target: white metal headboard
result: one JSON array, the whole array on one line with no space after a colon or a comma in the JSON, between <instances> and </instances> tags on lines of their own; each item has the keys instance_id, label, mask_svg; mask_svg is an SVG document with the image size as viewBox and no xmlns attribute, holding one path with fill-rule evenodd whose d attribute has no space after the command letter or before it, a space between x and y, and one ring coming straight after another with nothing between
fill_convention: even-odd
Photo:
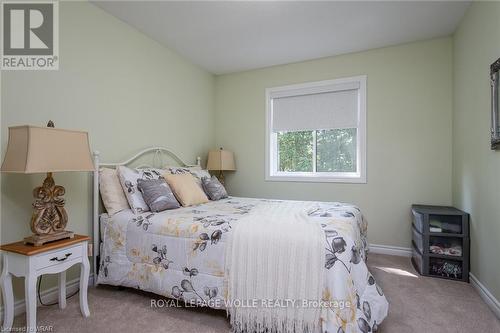
<instances>
[{"instance_id":1,"label":"white metal headboard","mask_svg":"<svg viewBox=\"0 0 500 333\"><path fill-rule=\"evenodd\" d=\"M162 168L165 166L162 161L162 154L167 155L177 162L181 166L187 167L192 166L201 166L201 158L197 157L195 165L187 164L185 162L169 149L162 147L150 147L139 152L130 158L122 162L114 163L101 163L99 159L100 154L97 150L93 152L95 170L93 176L93 258L94 280L94 285L97 285L97 276L99 261L100 247L101 243L100 236L99 205L99 199L100 195L99 188L99 169L102 167L106 167L115 168L119 166L127 166L146 154L154 153L153 160L153 165L140 165L135 168L146 168L151 167ZM155 164L156 160L160 162L156 166Z\"/></svg>"}]
</instances>

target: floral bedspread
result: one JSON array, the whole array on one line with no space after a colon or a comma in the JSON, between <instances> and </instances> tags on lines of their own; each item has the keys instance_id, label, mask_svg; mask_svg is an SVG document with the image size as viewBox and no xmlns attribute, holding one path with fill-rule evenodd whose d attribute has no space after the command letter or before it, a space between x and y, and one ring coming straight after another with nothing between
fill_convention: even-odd
<instances>
[{"instance_id":1,"label":"floral bedspread","mask_svg":"<svg viewBox=\"0 0 500 333\"><path fill-rule=\"evenodd\" d=\"M272 202L279 203L279 200L230 197L222 200L200 205L155 213L148 212L136 215L129 210L118 213L111 217L101 216L103 240L98 278L98 283L133 287L189 303L225 309L226 291L224 276L225 243L232 229L241 217L251 212L257 205ZM366 240L367 224L358 208L347 204L318 202L315 210L309 212L309 217L321 224L325 234L326 258L323 272L317 272L325 275L322 303L310 306L322 306L322 331L335 333L348 332L373 332L387 315L388 303L383 293L365 264L367 247Z\"/></svg>"}]
</instances>

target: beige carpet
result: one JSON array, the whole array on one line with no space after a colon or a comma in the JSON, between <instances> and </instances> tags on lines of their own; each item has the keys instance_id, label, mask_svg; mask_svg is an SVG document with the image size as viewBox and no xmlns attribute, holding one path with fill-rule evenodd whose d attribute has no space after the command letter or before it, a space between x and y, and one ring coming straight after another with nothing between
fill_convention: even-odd
<instances>
[{"instance_id":1,"label":"beige carpet","mask_svg":"<svg viewBox=\"0 0 500 333\"><path fill-rule=\"evenodd\" d=\"M408 258L371 254L368 261L371 271L385 292L390 304L389 315L379 328L380 333L417 333L476 332L480 333L500 332L500 322L483 302L473 288L468 284L440 279L419 277L411 266ZM216 332L229 332L230 328L226 319L225 312L207 309L193 308L150 308L151 298L158 300L157 296L129 289L119 290L114 287L100 286L89 290L89 298L91 317L85 319L80 315L77 295L70 299L66 310L59 310L57 306L38 307L38 325L53 325L53 332L157 332L178 333L201 332L205 333ZM15 318L15 326L25 326L24 314Z\"/></svg>"}]
</instances>

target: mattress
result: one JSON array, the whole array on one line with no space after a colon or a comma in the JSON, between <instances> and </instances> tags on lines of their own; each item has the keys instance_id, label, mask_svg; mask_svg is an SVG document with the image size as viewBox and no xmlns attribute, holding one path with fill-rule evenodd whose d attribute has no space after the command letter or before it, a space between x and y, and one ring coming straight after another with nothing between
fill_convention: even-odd
<instances>
[{"instance_id":1,"label":"mattress","mask_svg":"<svg viewBox=\"0 0 500 333\"><path fill-rule=\"evenodd\" d=\"M192 304L203 305L221 309L225 308L226 292L224 277L226 243L237 221L261 204L283 202L279 200L232 197L218 201L156 213L148 212L136 215L130 210L120 212L110 217L105 214L101 216L102 247L98 283L131 287L151 292ZM310 218L320 224L325 234L326 257L323 271L317 274L324 274L323 299L327 305L322 307L322 332L363 332L374 331L388 313L388 303L385 296L366 266L367 245L366 241L367 223L359 209L351 204L318 202L315 210L308 213Z\"/></svg>"}]
</instances>

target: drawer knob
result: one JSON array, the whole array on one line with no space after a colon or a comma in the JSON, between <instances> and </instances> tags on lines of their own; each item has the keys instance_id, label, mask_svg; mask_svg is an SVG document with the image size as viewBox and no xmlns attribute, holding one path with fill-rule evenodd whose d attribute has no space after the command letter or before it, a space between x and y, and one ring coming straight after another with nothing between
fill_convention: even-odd
<instances>
[{"instance_id":1,"label":"drawer knob","mask_svg":"<svg viewBox=\"0 0 500 333\"><path fill-rule=\"evenodd\" d=\"M70 256L71 256L72 253L66 253L64 257L60 258L54 257L49 260L52 261L56 261L60 262L64 261Z\"/></svg>"}]
</instances>

